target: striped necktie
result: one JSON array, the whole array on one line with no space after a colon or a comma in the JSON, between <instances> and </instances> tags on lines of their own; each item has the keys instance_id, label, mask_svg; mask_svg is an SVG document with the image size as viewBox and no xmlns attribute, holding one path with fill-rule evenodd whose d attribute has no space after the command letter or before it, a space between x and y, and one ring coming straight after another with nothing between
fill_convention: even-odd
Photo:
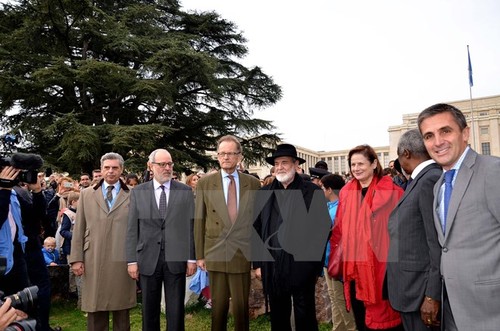
<instances>
[{"instance_id":1,"label":"striped necktie","mask_svg":"<svg viewBox=\"0 0 500 331\"><path fill-rule=\"evenodd\" d=\"M114 187L115 186L111 185L107 187L106 199L107 201L108 208L111 209L111 204L113 200L113 193Z\"/></svg>"}]
</instances>

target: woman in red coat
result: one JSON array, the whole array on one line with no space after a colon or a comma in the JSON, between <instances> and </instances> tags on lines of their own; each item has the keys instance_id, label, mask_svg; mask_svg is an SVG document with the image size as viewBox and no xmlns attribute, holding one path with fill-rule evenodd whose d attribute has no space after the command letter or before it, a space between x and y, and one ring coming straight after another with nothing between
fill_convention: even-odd
<instances>
[{"instance_id":1,"label":"woman in red coat","mask_svg":"<svg viewBox=\"0 0 500 331\"><path fill-rule=\"evenodd\" d=\"M403 193L402 189L395 185L389 176L383 176L381 165L373 148L367 145L362 145L354 148L348 153L348 160L351 174L354 178L348 182L340 192L336 221L330 241L332 250L329 263L334 263L334 250L342 249L341 274L331 276L341 276L344 281L344 292L346 299L346 306L347 310L353 309L358 330L403 330L399 314L391 308L388 300L383 298L382 293L389 244L388 223L389 215Z\"/></svg>"}]
</instances>

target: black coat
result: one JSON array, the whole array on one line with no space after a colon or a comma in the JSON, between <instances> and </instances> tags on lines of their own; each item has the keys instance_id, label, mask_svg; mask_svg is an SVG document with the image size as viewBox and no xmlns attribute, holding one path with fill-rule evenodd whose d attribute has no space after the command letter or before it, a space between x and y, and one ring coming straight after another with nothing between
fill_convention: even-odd
<instances>
[{"instance_id":1,"label":"black coat","mask_svg":"<svg viewBox=\"0 0 500 331\"><path fill-rule=\"evenodd\" d=\"M262 254L254 259L254 268L262 268L263 286L266 294L286 292L292 287L299 287L308 282L315 281L322 273L324 253L331 225L326 199L322 190L312 182L304 181L297 173L292 183L285 189L280 182L275 179L270 185L261 188L257 197L256 207L257 215L253 226L273 260L265 261Z\"/></svg>"}]
</instances>

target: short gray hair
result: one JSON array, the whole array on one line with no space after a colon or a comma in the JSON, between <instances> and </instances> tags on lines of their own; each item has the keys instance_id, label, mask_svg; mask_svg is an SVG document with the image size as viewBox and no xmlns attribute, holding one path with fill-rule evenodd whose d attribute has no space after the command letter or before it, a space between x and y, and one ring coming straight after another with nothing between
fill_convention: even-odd
<instances>
[{"instance_id":1,"label":"short gray hair","mask_svg":"<svg viewBox=\"0 0 500 331\"><path fill-rule=\"evenodd\" d=\"M400 139L398 143L397 153L400 157L404 152L404 150L407 150L413 154L417 156L426 158L430 158L428 153L424 144L423 137L418 129L411 129L403 134Z\"/></svg>"},{"instance_id":2,"label":"short gray hair","mask_svg":"<svg viewBox=\"0 0 500 331\"><path fill-rule=\"evenodd\" d=\"M101 168L105 160L118 160L121 168L125 167L124 166L124 161L123 157L119 154L114 152L110 152L103 155L100 160Z\"/></svg>"}]
</instances>

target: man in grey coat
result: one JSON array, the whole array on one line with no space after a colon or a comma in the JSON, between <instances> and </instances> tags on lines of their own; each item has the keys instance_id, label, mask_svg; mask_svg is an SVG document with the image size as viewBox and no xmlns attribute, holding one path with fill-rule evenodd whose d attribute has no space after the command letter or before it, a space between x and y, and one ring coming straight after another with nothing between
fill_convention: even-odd
<instances>
[{"instance_id":1,"label":"man in grey coat","mask_svg":"<svg viewBox=\"0 0 500 331\"><path fill-rule=\"evenodd\" d=\"M163 282L166 302L166 317L169 331L184 331L184 304L186 277L192 275L196 270L193 233L194 197L191 188L181 182L171 180L174 165L170 153L164 149L157 149L150 154L148 164L154 175L152 180L137 186L132 190L130 202L130 211L128 219L126 250L128 265L128 272L131 278L140 281L142 292L142 330L155 331L160 331L160 307L162 283Z\"/></svg>"},{"instance_id":2,"label":"man in grey coat","mask_svg":"<svg viewBox=\"0 0 500 331\"><path fill-rule=\"evenodd\" d=\"M387 282L389 299L392 307L401 313L401 317L405 330L420 331L428 331L430 327L439 325L439 310L441 298L441 278L439 269L440 265L441 250L434 225L432 204L433 200L433 187L442 174L442 168L430 158L418 129L413 129L404 133L399 140L397 151L399 163L404 171L410 178L404 194L390 215L388 228L390 239L389 254L387 266Z\"/></svg>"},{"instance_id":3,"label":"man in grey coat","mask_svg":"<svg viewBox=\"0 0 500 331\"><path fill-rule=\"evenodd\" d=\"M102 178L98 184L81 192L72 239L72 247L69 259L73 272L78 276L82 276L82 310L88 313L87 318L87 330L92 331L109 330L109 312L113 313L113 330L120 331L130 330L129 309L136 305L136 283L127 275L127 265L125 257L125 239L129 207L129 198L130 190L120 179L123 169L124 160L121 155L114 153L107 153L101 157L101 166Z\"/></svg>"},{"instance_id":4,"label":"man in grey coat","mask_svg":"<svg viewBox=\"0 0 500 331\"><path fill-rule=\"evenodd\" d=\"M444 173L434 187L434 201L433 206L435 225L442 248L441 271L443 282L443 316L444 330L498 330L500 326L500 193L500 158L478 154L468 146L470 129L462 112L453 106L445 104L436 104L422 111L418 118L418 125L427 150L432 158L443 167Z\"/></svg>"}]
</instances>

